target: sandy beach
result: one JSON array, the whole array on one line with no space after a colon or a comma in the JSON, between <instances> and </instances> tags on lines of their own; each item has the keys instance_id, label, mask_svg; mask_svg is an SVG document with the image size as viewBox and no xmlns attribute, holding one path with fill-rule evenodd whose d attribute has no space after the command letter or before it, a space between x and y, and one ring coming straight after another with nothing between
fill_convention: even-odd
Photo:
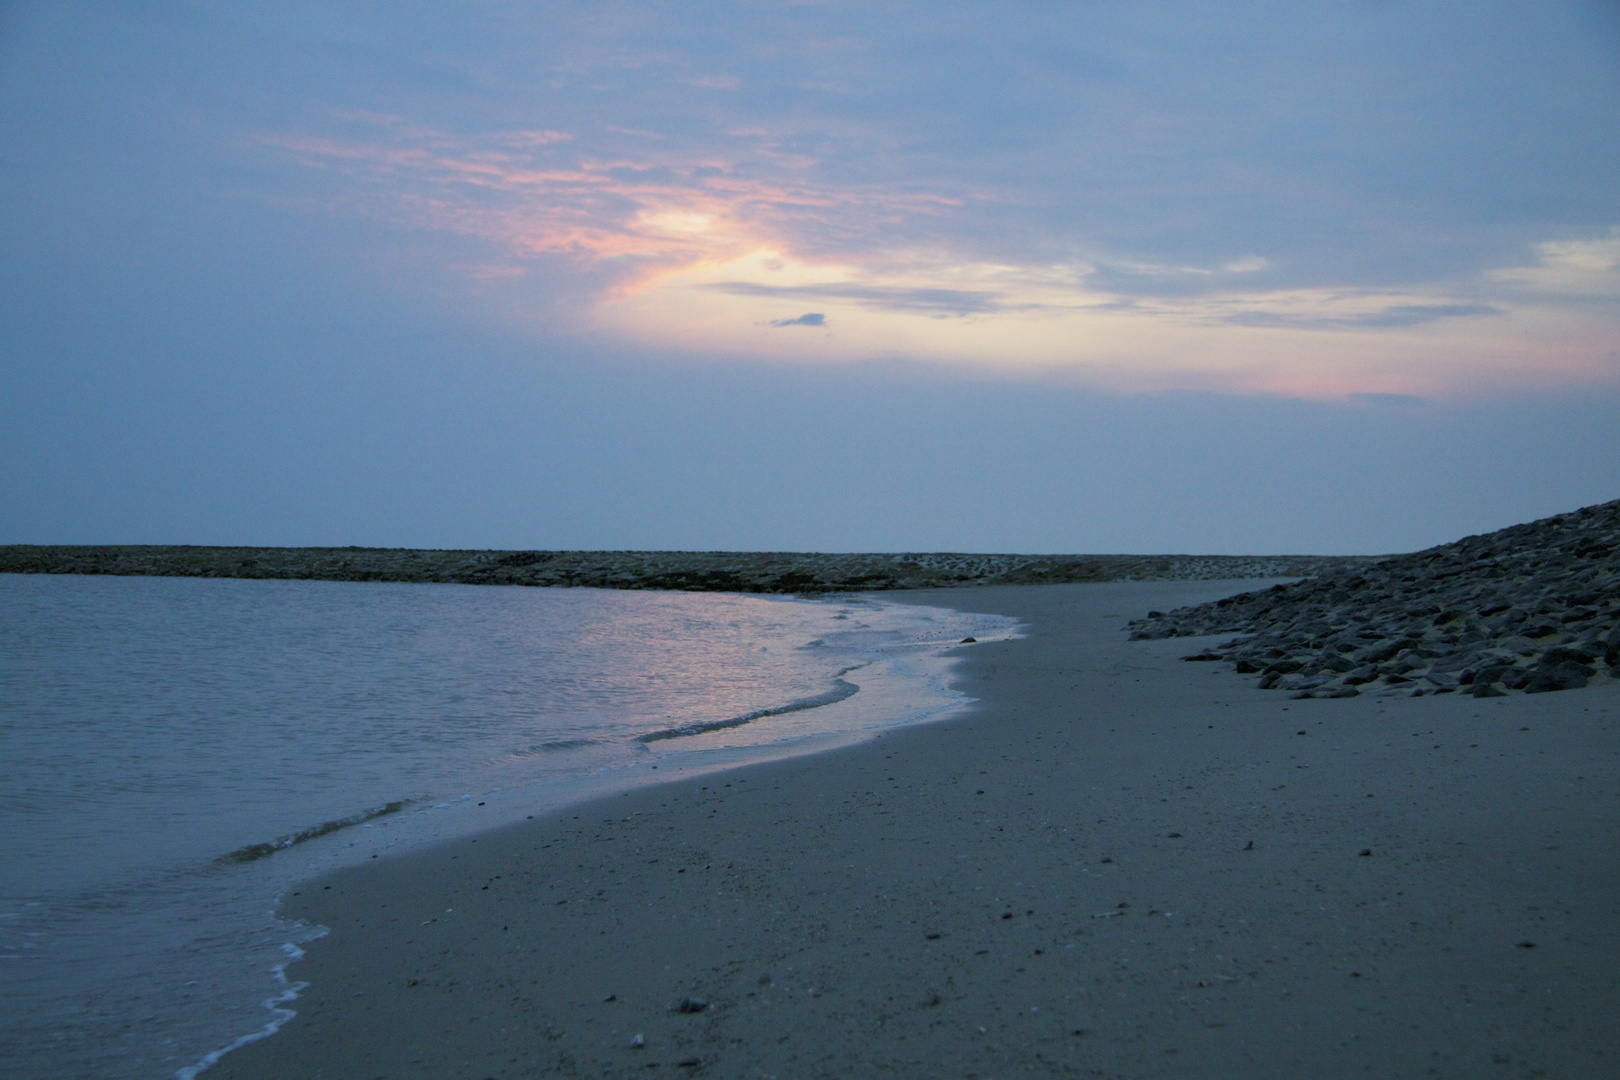
<instances>
[{"instance_id":1,"label":"sandy beach","mask_svg":"<svg viewBox=\"0 0 1620 1080\"><path fill-rule=\"evenodd\" d=\"M1615 683L1531 696L1289 700L1220 665L1179 661L1217 638L1126 641L1128 620L1254 587L1207 581L1003 586L886 597L1016 616L1030 627L1025 640L963 646L959 686L979 703L951 720L892 732L853 748L646 789L433 850L308 882L284 899L283 912L331 928L288 973L308 984L281 1033L229 1055L206 1075L223 1079L703 1075L728 1078L1093 1076L1098 1077L1614 1077L1620 1065L1620 691Z\"/></svg>"}]
</instances>

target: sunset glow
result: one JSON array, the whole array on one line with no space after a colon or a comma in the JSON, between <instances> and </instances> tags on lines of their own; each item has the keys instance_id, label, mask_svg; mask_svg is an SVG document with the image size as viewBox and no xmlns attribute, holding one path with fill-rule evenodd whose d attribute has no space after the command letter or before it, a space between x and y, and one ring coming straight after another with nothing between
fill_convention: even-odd
<instances>
[{"instance_id":1,"label":"sunset glow","mask_svg":"<svg viewBox=\"0 0 1620 1080\"><path fill-rule=\"evenodd\" d=\"M1620 495L1620 10L1588 0L1439 0L1426 4L1168 0L1074 4L812 0L394 3L81 4L11 4L0 19L0 195L0 354L0 530L20 542L346 543L767 550L1362 552L1406 550Z\"/></svg>"},{"instance_id":2,"label":"sunset glow","mask_svg":"<svg viewBox=\"0 0 1620 1080\"><path fill-rule=\"evenodd\" d=\"M1205 267L1096 256L1039 262L1047 252L983 241L980 217L1007 201L1005 192L948 193L828 184L810 157L773 153L750 131L730 151L702 156L667 145L627 153L619 133L589 137L545 129L458 139L393 117L337 116L366 138L260 134L256 141L310 169L340 172L350 189L343 206L418 231L466 236L485 244L487 257L465 271L474 280L580 273L594 282L578 310L546 316L556 329L689 355L814 364L902 358L1010 372L1043 370L1129 391L1192 388L1329 398L1365 393L1441 395L1525 386L1602 382L1615 376L1615 304L1620 302L1620 234L1536 242L1523 265L1486 267L1468 276L1379 288L1369 284L1281 288L1264 274L1279 261L1268 254L1242 254ZM1124 271L1137 285L1129 291L1107 287L1101 269ZM507 317L532 322L535 315L518 288Z\"/></svg>"}]
</instances>

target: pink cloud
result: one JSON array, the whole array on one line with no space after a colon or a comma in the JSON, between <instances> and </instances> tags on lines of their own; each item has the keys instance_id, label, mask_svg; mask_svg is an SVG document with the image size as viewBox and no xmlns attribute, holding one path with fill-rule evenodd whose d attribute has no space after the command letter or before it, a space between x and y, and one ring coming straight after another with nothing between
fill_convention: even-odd
<instances>
[{"instance_id":1,"label":"pink cloud","mask_svg":"<svg viewBox=\"0 0 1620 1080\"><path fill-rule=\"evenodd\" d=\"M931 193L899 193L872 188L825 189L810 180L814 159L756 148L730 158L710 150L686 155L671 146L612 156L595 156L572 144L569 133L519 130L463 138L382 115L346 113L340 118L371 129L369 137L264 134L256 141L286 153L308 167L346 173L372 189L362 200L369 212L416 227L480 238L518 259L563 258L591 263L594 271L608 270L613 292L633 291L667 273L769 247L808 251L835 249L841 257L858 258L897 223L961 207L962 199Z\"/></svg>"}]
</instances>

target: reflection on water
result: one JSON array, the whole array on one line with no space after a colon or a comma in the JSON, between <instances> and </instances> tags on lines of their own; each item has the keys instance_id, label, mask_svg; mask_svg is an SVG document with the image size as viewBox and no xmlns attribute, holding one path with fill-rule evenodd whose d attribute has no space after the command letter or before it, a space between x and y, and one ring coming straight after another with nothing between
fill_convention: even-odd
<instances>
[{"instance_id":1,"label":"reflection on water","mask_svg":"<svg viewBox=\"0 0 1620 1080\"><path fill-rule=\"evenodd\" d=\"M0 575L0 828L6 838L0 883L0 1055L25 1075L166 1076L267 1021L259 1001L277 993L270 971L307 932L280 924L269 914L279 889L311 871L510 821L616 788L847 741L863 731L933 716L959 701L946 688L942 644L1010 634L1009 620L867 601L815 602L728 595L423 585Z\"/></svg>"}]
</instances>

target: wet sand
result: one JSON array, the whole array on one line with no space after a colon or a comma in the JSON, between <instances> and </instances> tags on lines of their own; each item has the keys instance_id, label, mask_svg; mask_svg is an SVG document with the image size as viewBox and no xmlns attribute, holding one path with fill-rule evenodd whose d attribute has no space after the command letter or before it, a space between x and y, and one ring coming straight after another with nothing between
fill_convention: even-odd
<instances>
[{"instance_id":1,"label":"wet sand","mask_svg":"<svg viewBox=\"0 0 1620 1080\"><path fill-rule=\"evenodd\" d=\"M1025 641L966 646L959 685L980 703L960 718L886 734L858 747L647 789L455 844L304 884L282 910L332 928L289 973L310 983L282 1033L225 1057L209 1078L465 1078L537 1076L1000 1077L1033 1073L1106 1077L1612 1077L1620 1063L1620 686L1506 698L1289 700L1217 665L1179 662L1207 639L1125 642L1126 620L1253 585L1162 582L984 588L893 597L1019 616L1031 625Z\"/></svg>"}]
</instances>

